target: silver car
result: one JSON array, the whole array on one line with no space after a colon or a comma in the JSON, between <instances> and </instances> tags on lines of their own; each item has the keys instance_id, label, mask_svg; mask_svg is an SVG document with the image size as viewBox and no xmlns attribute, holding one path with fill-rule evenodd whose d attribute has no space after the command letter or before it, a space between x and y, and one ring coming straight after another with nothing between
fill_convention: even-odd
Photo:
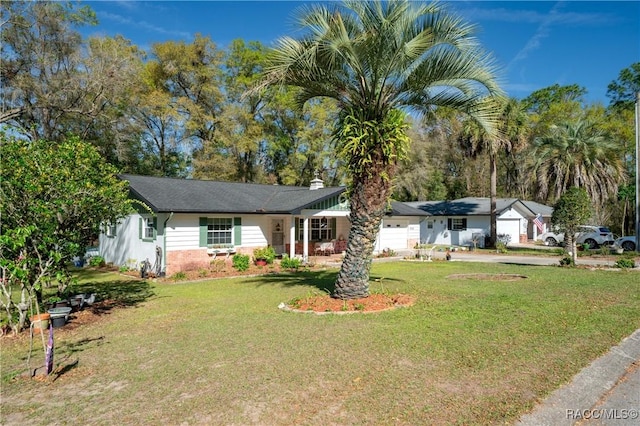
<instances>
[{"instance_id":1,"label":"silver car","mask_svg":"<svg viewBox=\"0 0 640 426\"><path fill-rule=\"evenodd\" d=\"M582 225L576 236L576 244L588 244L590 248L597 248L602 245L609 246L614 243L614 237L610 230L606 227L602 226ZM546 245L555 246L564 244L564 234L562 233L547 232L539 236L538 239L542 240Z\"/></svg>"},{"instance_id":2,"label":"silver car","mask_svg":"<svg viewBox=\"0 0 640 426\"><path fill-rule=\"evenodd\" d=\"M636 237L634 236L624 236L626 237L621 237L615 240L614 245L621 248L625 251L635 251L636 249Z\"/></svg>"}]
</instances>

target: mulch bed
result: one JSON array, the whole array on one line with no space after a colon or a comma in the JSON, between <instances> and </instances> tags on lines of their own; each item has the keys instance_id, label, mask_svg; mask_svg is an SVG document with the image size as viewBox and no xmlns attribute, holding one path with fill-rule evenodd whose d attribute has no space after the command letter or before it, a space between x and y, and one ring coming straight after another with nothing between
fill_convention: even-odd
<instances>
[{"instance_id":1,"label":"mulch bed","mask_svg":"<svg viewBox=\"0 0 640 426\"><path fill-rule=\"evenodd\" d=\"M413 296L402 294L393 295L377 294L371 294L370 296L363 298L347 300L343 300L332 298L328 295L318 295L299 298L287 304L281 304L280 308L288 311L306 313L327 314L334 313L356 313L358 312L367 313L384 311L401 307L407 307L413 305L415 300Z\"/></svg>"}]
</instances>

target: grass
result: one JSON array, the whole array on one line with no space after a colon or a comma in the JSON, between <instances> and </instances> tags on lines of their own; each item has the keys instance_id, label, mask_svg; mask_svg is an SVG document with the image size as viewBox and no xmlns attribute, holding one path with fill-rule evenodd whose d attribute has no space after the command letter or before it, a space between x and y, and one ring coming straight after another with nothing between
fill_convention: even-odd
<instances>
[{"instance_id":1,"label":"grass","mask_svg":"<svg viewBox=\"0 0 640 426\"><path fill-rule=\"evenodd\" d=\"M56 362L61 373L48 383L13 377L24 368L28 342L24 337L2 341L2 423L139 424L367 424L477 424L510 423L635 329L640 321L640 281L635 271L609 271L452 262L392 262L373 264L371 291L413 293L418 299L413 307L383 313L317 316L278 311L278 303L332 289L335 270L183 283L152 284L124 282L121 288L112 275L88 277L81 285L126 301L91 324L71 330L56 328ZM449 279L449 275L468 273L511 273L527 275L528 279L516 281Z\"/></svg>"}]
</instances>

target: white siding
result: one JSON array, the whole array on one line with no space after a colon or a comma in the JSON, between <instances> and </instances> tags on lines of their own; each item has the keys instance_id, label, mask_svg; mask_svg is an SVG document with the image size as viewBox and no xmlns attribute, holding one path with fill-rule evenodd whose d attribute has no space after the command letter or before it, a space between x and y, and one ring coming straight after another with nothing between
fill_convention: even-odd
<instances>
[{"instance_id":1,"label":"white siding","mask_svg":"<svg viewBox=\"0 0 640 426\"><path fill-rule=\"evenodd\" d=\"M102 233L99 238L99 252L106 262L118 266L126 265L138 267L139 263L147 259L153 264L155 261L155 254L156 246L162 244L161 235L158 235L155 241L147 241L139 238L139 221L142 216L138 214L134 214L122 220L117 224L115 237L108 237Z\"/></svg>"},{"instance_id":2,"label":"white siding","mask_svg":"<svg viewBox=\"0 0 640 426\"><path fill-rule=\"evenodd\" d=\"M199 249L199 219L200 215L188 214L175 214L167 223L167 232L166 251L174 251L195 249Z\"/></svg>"},{"instance_id":3,"label":"white siding","mask_svg":"<svg viewBox=\"0 0 640 426\"><path fill-rule=\"evenodd\" d=\"M266 216L242 216L242 242L241 246L250 247L259 247L266 246L269 242L270 238L271 218ZM267 233L269 233L269 238L267 238Z\"/></svg>"}]
</instances>

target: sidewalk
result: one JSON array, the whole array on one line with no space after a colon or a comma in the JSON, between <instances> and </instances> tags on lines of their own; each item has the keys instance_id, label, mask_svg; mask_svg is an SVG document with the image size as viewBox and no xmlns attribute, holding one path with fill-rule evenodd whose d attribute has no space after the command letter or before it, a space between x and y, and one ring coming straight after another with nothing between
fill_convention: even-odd
<instances>
[{"instance_id":1,"label":"sidewalk","mask_svg":"<svg viewBox=\"0 0 640 426\"><path fill-rule=\"evenodd\" d=\"M515 425L521 426L568 425L597 425L628 426L640 424L640 328L611 350L578 373L571 382L555 391L530 413L523 416Z\"/></svg>"}]
</instances>

